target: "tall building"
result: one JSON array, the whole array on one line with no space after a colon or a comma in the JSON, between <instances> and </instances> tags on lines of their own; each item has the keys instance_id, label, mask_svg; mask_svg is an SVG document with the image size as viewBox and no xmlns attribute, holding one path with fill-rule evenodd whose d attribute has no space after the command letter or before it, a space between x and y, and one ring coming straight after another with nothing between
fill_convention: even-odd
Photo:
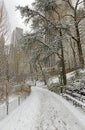
<instances>
[{"instance_id":1,"label":"tall building","mask_svg":"<svg viewBox=\"0 0 85 130\"><path fill-rule=\"evenodd\" d=\"M14 31L13 29L11 40L11 44L13 44L13 46L14 46L18 44L19 44L21 37L22 39L23 33L23 29L16 27Z\"/></svg>"},{"instance_id":2,"label":"tall building","mask_svg":"<svg viewBox=\"0 0 85 130\"><path fill-rule=\"evenodd\" d=\"M10 52L10 60L11 62L13 58L14 61L14 56L16 52L15 53L16 48L18 51L20 44L20 39L22 38L23 34L23 29L16 27L15 30L13 30L11 38L10 50L9 54Z\"/></svg>"},{"instance_id":3,"label":"tall building","mask_svg":"<svg viewBox=\"0 0 85 130\"><path fill-rule=\"evenodd\" d=\"M7 37L10 29L9 22L8 18L7 13L4 2L3 0L0 0L0 36L3 35Z\"/></svg>"},{"instance_id":4,"label":"tall building","mask_svg":"<svg viewBox=\"0 0 85 130\"><path fill-rule=\"evenodd\" d=\"M21 80L22 79L23 80L30 70L28 62L28 57L26 57L26 54L22 51L21 44L22 43L20 43L23 36L23 29L16 27L12 34L10 47L9 58L10 69L10 73L11 77L15 77L15 80Z\"/></svg>"},{"instance_id":5,"label":"tall building","mask_svg":"<svg viewBox=\"0 0 85 130\"><path fill-rule=\"evenodd\" d=\"M16 75L14 74L18 73L19 65L17 64L20 64L20 39L22 38L23 34L23 29L16 27L15 30L13 30L11 38L11 42L10 47L9 56L10 70L11 75Z\"/></svg>"},{"instance_id":6,"label":"tall building","mask_svg":"<svg viewBox=\"0 0 85 130\"><path fill-rule=\"evenodd\" d=\"M50 9L46 11L46 17L55 24L57 25L55 26L60 26L61 23L63 25L70 21L70 18L64 17L65 16L70 12L71 15L71 10L70 10L68 5L67 2L66 2L62 0L55 0L57 5L58 6L57 11L53 11L53 8L51 11ZM56 41L56 33L58 36L57 31L54 31L54 28L52 32L52 28L49 27L49 23L47 26L48 27L46 31L46 36L45 37L46 39L45 40L47 44L52 45L53 42ZM49 61L47 65L45 66L48 67L55 67L58 60L59 60L57 56L54 54L53 55L49 57ZM65 41L64 41L65 43L67 42Z\"/></svg>"}]
</instances>

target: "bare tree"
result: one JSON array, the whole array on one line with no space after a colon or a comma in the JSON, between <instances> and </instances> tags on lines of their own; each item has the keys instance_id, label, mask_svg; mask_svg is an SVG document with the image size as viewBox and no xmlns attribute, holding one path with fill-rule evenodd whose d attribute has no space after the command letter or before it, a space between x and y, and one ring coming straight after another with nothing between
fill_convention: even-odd
<instances>
[{"instance_id":1,"label":"bare tree","mask_svg":"<svg viewBox=\"0 0 85 130\"><path fill-rule=\"evenodd\" d=\"M65 16L67 17L67 16L72 20L71 23L73 20L73 23L71 27L74 27L74 29L72 28L68 34L70 35L72 39L76 42L78 50L79 56L80 67L84 67L84 59L83 55L81 42L80 33L79 25L82 19L83 20L85 17L85 13L84 12L80 14L79 7L83 2L84 1L77 0L75 1L75 5L72 4L72 1L68 0L63 0L68 4L70 11L71 9L71 13L69 13Z\"/></svg>"}]
</instances>

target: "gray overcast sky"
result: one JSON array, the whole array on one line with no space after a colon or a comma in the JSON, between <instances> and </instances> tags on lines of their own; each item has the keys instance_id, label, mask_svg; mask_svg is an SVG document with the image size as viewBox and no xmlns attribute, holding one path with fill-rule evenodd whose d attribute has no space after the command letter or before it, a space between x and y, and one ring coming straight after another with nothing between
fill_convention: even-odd
<instances>
[{"instance_id":1,"label":"gray overcast sky","mask_svg":"<svg viewBox=\"0 0 85 130\"><path fill-rule=\"evenodd\" d=\"M6 8L6 9L8 13L9 21L11 25L11 26L13 30L16 26L19 27L23 28L24 27L25 28L23 21L21 18L21 16L19 12L20 11L14 11L16 10L15 6L20 5L24 6L27 5L31 6L31 3L35 0L4 0L4 1Z\"/></svg>"}]
</instances>

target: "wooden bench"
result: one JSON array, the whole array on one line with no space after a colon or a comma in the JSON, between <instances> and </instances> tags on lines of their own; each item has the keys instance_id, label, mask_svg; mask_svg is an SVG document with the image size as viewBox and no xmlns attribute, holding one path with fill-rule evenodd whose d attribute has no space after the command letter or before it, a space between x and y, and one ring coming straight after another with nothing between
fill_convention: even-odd
<instances>
[{"instance_id":1,"label":"wooden bench","mask_svg":"<svg viewBox=\"0 0 85 130\"><path fill-rule=\"evenodd\" d=\"M66 94L71 95L72 95L72 91L68 90L66 90Z\"/></svg>"},{"instance_id":2,"label":"wooden bench","mask_svg":"<svg viewBox=\"0 0 85 130\"><path fill-rule=\"evenodd\" d=\"M84 102L83 101L82 95L75 92L73 92L72 95L74 97L80 101Z\"/></svg>"},{"instance_id":3,"label":"wooden bench","mask_svg":"<svg viewBox=\"0 0 85 130\"><path fill-rule=\"evenodd\" d=\"M85 99L85 97L81 94L68 90L66 90L66 94L76 98L77 99L83 102Z\"/></svg>"},{"instance_id":4,"label":"wooden bench","mask_svg":"<svg viewBox=\"0 0 85 130\"><path fill-rule=\"evenodd\" d=\"M66 97L67 100L69 100L73 101L73 106L74 104L77 108L77 106L85 107L85 103L81 102L83 101L78 100L71 96L67 94L63 94L63 97Z\"/></svg>"}]
</instances>

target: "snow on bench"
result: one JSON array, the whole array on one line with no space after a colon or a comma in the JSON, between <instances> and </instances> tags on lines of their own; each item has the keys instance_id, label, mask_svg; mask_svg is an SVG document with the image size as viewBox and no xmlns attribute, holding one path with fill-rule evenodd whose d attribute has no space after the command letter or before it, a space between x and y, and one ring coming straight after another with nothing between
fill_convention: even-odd
<instances>
[{"instance_id":1,"label":"snow on bench","mask_svg":"<svg viewBox=\"0 0 85 130\"><path fill-rule=\"evenodd\" d=\"M82 95L78 93L67 90L66 89L66 94L76 98L77 99L83 102L85 100L85 96Z\"/></svg>"},{"instance_id":2,"label":"snow on bench","mask_svg":"<svg viewBox=\"0 0 85 130\"><path fill-rule=\"evenodd\" d=\"M68 90L66 90L66 93L72 95L72 91Z\"/></svg>"},{"instance_id":3,"label":"snow on bench","mask_svg":"<svg viewBox=\"0 0 85 130\"><path fill-rule=\"evenodd\" d=\"M84 98L83 100L82 95L75 92L76 93L72 93L72 96L78 99L78 100L83 102Z\"/></svg>"},{"instance_id":4,"label":"snow on bench","mask_svg":"<svg viewBox=\"0 0 85 130\"><path fill-rule=\"evenodd\" d=\"M73 105L78 106L85 107L85 103L84 103L79 100L78 100L71 96L67 94L63 94L63 97L66 97L66 99L73 101Z\"/></svg>"}]
</instances>

